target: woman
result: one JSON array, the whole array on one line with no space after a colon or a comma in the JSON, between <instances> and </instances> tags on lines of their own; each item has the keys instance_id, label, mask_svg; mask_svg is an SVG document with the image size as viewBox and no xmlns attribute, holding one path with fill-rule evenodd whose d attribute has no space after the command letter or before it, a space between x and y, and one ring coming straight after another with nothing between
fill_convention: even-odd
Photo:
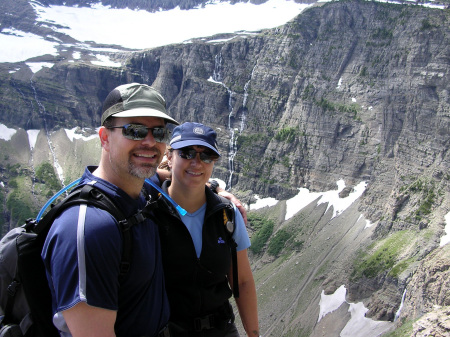
<instances>
[{"instance_id":1,"label":"woman","mask_svg":"<svg viewBox=\"0 0 450 337\"><path fill-rule=\"evenodd\" d=\"M162 196L158 199L158 208L154 211L158 222L163 254L163 261L167 291L171 308L170 328L172 337L185 336L206 336L235 337L239 335L234 322L234 315L229 301L233 288L233 268L232 263L233 241L237 243L237 275L239 294L236 301L240 316L247 335L252 337L259 336L256 291L247 253L250 243L242 217L229 201L217 195L205 185L211 176L215 162L220 156L217 146L215 130L198 123L184 123L174 129L169 149L166 154L168 167L171 172L171 179L164 182L162 188L175 202L188 212L184 215L180 215L174 206ZM226 225L230 209L235 219L235 228L232 236L228 231Z\"/></svg>"}]
</instances>

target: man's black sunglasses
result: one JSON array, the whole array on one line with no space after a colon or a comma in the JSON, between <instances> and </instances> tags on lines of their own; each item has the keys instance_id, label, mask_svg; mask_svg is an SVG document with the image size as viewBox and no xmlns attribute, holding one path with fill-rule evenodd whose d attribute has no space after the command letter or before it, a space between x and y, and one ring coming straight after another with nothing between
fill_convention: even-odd
<instances>
[{"instance_id":1,"label":"man's black sunglasses","mask_svg":"<svg viewBox=\"0 0 450 337\"><path fill-rule=\"evenodd\" d=\"M125 138L132 140L141 140L145 139L149 132L150 131L152 135L156 142L166 142L168 139L169 131L164 127L158 127L150 128L140 124L127 124L122 126L112 126L106 127L109 129L122 128L122 133Z\"/></svg>"},{"instance_id":2,"label":"man's black sunglasses","mask_svg":"<svg viewBox=\"0 0 450 337\"><path fill-rule=\"evenodd\" d=\"M178 149L178 156L184 159L191 160L195 158L197 153L199 154L200 158L200 160L204 162L205 163L210 163L217 160L220 157L215 152L209 151L206 150L202 152L197 152L194 148L190 147L186 147L184 148Z\"/></svg>"}]
</instances>

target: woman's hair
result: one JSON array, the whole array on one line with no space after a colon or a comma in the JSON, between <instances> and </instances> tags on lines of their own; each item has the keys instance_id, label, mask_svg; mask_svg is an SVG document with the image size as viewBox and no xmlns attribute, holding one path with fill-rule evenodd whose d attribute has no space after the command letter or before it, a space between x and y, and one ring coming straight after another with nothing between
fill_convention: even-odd
<instances>
[{"instance_id":1,"label":"woman's hair","mask_svg":"<svg viewBox=\"0 0 450 337\"><path fill-rule=\"evenodd\" d=\"M167 145L165 152L165 154L164 158L160 164L159 164L158 168L161 169L165 170L170 171L170 167L168 165L168 153L172 152L173 150L174 149L169 146L171 145Z\"/></svg>"}]
</instances>

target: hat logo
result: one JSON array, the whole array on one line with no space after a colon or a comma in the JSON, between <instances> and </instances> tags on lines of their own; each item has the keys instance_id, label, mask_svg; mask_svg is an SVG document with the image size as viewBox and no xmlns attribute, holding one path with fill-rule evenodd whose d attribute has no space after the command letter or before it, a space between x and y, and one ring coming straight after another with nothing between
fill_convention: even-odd
<instances>
[{"instance_id":1,"label":"hat logo","mask_svg":"<svg viewBox=\"0 0 450 337\"><path fill-rule=\"evenodd\" d=\"M203 129L199 127L195 127L193 130L194 133L197 134L202 135L204 134L204 130Z\"/></svg>"}]
</instances>

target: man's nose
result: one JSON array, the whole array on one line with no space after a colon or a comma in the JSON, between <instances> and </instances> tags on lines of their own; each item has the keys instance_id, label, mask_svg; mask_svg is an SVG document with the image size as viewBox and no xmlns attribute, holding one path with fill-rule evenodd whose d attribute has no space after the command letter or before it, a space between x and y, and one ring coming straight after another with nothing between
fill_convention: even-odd
<instances>
[{"instance_id":1,"label":"man's nose","mask_svg":"<svg viewBox=\"0 0 450 337\"><path fill-rule=\"evenodd\" d=\"M149 131L145 138L142 141L143 144L148 144L152 145L152 146L156 144L156 142L151 130L147 130Z\"/></svg>"}]
</instances>

